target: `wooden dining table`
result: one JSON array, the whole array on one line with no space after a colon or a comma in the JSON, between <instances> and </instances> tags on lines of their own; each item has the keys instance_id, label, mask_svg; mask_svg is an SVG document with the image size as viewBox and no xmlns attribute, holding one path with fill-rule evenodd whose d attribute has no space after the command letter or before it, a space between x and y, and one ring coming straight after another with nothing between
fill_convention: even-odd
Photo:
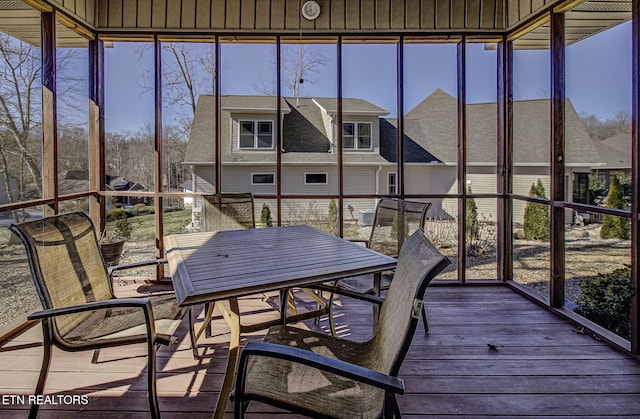
<instances>
[{"instance_id":1,"label":"wooden dining table","mask_svg":"<svg viewBox=\"0 0 640 419\"><path fill-rule=\"evenodd\" d=\"M222 304L221 311L231 330L226 373L217 403L214 417L222 417L233 382L242 330L237 299L242 296L301 287L366 274L379 274L396 266L396 259L373 251L365 247L309 226L299 225L266 228L170 235L165 238L167 259L178 303L183 306L228 300L230 309L226 310ZM279 322L289 322L284 309Z\"/></svg>"}]
</instances>

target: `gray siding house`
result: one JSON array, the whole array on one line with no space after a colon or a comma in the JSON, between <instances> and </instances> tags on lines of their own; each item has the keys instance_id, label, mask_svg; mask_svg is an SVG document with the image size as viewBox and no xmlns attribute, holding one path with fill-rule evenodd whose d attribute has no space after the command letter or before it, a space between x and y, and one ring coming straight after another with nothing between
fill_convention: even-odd
<instances>
[{"instance_id":1,"label":"gray siding house","mask_svg":"<svg viewBox=\"0 0 640 419\"><path fill-rule=\"evenodd\" d=\"M282 148L282 194L318 195L338 193L337 102L335 98L283 98L281 104L283 141ZM221 152L223 192L250 192L263 195L276 194L276 145L277 98L265 96L221 96ZM457 194L457 100L438 88L405 115L405 194ZM397 192L397 119L385 118L389 112L365 100L346 98L343 102L344 194L393 194ZM549 100L514 101L514 193L527 195L532 184L540 177L548 192L549 184ZM475 193L496 193L496 103L481 103L467 105L467 186ZM184 162L192 167L192 187L194 192L211 193L215 191L215 105L213 95L201 95L199 99ZM566 129L566 183L571 184L576 173L585 173L604 165L604 160L571 104L567 100ZM456 215L456 199L434 199L430 217L447 217ZM495 199L477 199L476 203L481 216L489 220L495 219ZM309 205L308 200L286 200L282 212L284 220L295 217L295 208ZM353 210L371 209L375 206L374 200L368 199L345 200ZM518 203L514 209L514 220L520 223L525 205ZM196 199L193 210L197 215L199 204ZM351 217L351 213L345 210L345 216Z\"/></svg>"}]
</instances>

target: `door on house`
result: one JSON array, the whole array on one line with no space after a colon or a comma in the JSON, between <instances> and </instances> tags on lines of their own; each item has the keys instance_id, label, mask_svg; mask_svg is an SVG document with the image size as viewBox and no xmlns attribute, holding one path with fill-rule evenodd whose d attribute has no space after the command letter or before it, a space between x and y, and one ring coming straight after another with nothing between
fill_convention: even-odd
<instances>
[{"instance_id":1,"label":"door on house","mask_svg":"<svg viewBox=\"0 0 640 419\"><path fill-rule=\"evenodd\" d=\"M574 173L573 196L572 201L578 203L585 204L589 203L589 173Z\"/></svg>"}]
</instances>

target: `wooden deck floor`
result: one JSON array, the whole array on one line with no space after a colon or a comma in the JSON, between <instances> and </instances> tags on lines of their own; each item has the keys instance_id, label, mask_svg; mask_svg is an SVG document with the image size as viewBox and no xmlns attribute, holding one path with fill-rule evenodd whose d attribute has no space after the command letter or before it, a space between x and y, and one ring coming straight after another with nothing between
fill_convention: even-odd
<instances>
[{"instance_id":1,"label":"wooden deck floor","mask_svg":"<svg viewBox=\"0 0 640 419\"><path fill-rule=\"evenodd\" d=\"M427 295L430 333L425 335L420 325L400 375L405 380L407 394L398 399L404 416L501 417L528 416L604 417L619 416L640 417L640 363L589 336L576 333L574 326L505 287L436 287L428 288ZM47 405L42 408L40 418L105 417L148 418L144 345L103 350L98 365L90 364L91 352L71 354L55 350L45 393L59 395L88 395L88 404ZM214 323L215 336L204 340L207 355L200 361L193 360L186 338L186 321L179 333L181 341L178 346L160 349L158 358L160 407L164 418L203 418L211 416L224 371L226 355L226 328L219 320ZM26 418L28 406L19 403L20 396L27 396L35 387L42 356L40 327L35 327L0 349L0 418ZM343 308L339 320L342 335L363 340L371 331L369 308L349 299ZM269 407L255 403L251 405L252 417L277 417L285 414ZM261 318L265 306L257 299L248 302ZM326 321L317 326L310 322L307 327L325 327ZM260 339L258 333L246 339Z\"/></svg>"}]
</instances>

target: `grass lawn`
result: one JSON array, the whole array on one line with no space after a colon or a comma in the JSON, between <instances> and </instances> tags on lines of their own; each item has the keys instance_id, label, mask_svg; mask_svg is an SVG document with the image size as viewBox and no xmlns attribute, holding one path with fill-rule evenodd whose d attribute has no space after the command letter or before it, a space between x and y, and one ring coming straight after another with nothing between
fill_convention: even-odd
<instances>
[{"instance_id":1,"label":"grass lawn","mask_svg":"<svg viewBox=\"0 0 640 419\"><path fill-rule=\"evenodd\" d=\"M128 218L131 225L132 233L129 241L155 241L155 214L149 214L147 215L140 215ZM186 210L175 211L164 213L164 234L167 235L187 232L185 228L191 221L191 209L184 209ZM116 221L107 222L107 230L114 231Z\"/></svg>"}]
</instances>

